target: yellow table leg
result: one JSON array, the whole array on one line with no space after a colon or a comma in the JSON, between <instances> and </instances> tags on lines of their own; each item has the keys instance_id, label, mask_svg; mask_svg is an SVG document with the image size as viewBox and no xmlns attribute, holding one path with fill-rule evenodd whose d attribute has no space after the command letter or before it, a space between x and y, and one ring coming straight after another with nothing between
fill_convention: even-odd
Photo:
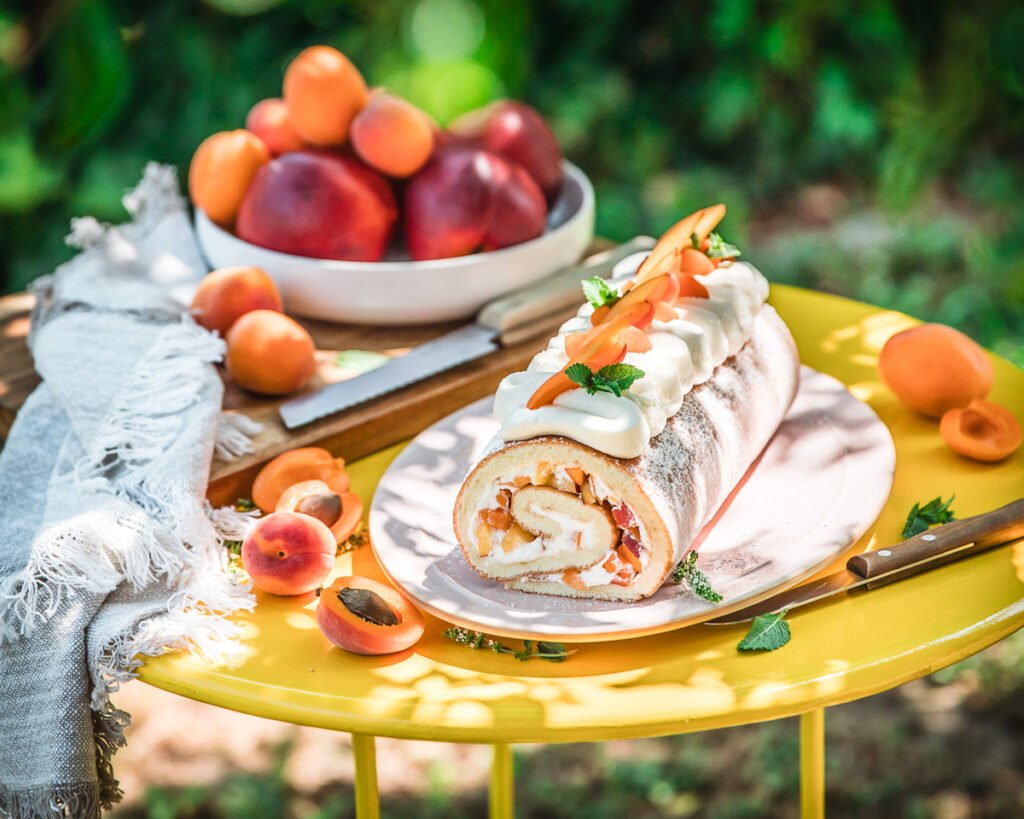
<instances>
[{"instance_id":1,"label":"yellow table leg","mask_svg":"<svg viewBox=\"0 0 1024 819\"><path fill-rule=\"evenodd\" d=\"M825 813L825 740L824 727L825 713L822 707L801 715L800 720L801 805L801 819L824 819Z\"/></svg>"},{"instance_id":2,"label":"yellow table leg","mask_svg":"<svg viewBox=\"0 0 1024 819\"><path fill-rule=\"evenodd\" d=\"M493 747L493 756L490 781L489 802L489 819L514 819L514 784L513 757L511 745L504 743L495 743Z\"/></svg>"},{"instance_id":3,"label":"yellow table leg","mask_svg":"<svg viewBox=\"0 0 1024 819\"><path fill-rule=\"evenodd\" d=\"M352 739L355 767L355 819L380 819L379 797L377 779L375 747L375 737L371 735L352 734Z\"/></svg>"}]
</instances>

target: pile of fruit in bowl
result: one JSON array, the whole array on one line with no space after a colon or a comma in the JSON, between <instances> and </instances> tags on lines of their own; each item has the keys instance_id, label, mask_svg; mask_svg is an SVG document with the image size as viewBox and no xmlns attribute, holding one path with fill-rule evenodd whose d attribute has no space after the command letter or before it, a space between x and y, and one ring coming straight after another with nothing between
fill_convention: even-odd
<instances>
[{"instance_id":1,"label":"pile of fruit in bowl","mask_svg":"<svg viewBox=\"0 0 1024 819\"><path fill-rule=\"evenodd\" d=\"M550 205L563 187L562 157L556 138L542 117L525 103L505 99L466 115L443 131L423 110L384 89L369 89L357 68L340 52L328 46L313 46L300 53L286 68L282 98L263 99L250 110L245 129L215 133L198 146L189 171L189 187L194 204L213 222L249 243L280 252L308 257L368 262L380 261L394 242L414 260L448 258L515 245L543 234Z\"/></svg>"},{"instance_id":2,"label":"pile of fruit in bowl","mask_svg":"<svg viewBox=\"0 0 1024 819\"><path fill-rule=\"evenodd\" d=\"M369 88L358 69L337 49L321 45L305 49L286 67L281 98L267 98L254 104L243 128L213 134L200 144L190 164L189 183L199 241L210 267L253 266L264 268L276 282L289 312L324 320L379 324L429 323L468 317L491 300L577 261L593 239L593 189L583 173L564 159L552 130L538 112L522 102L501 99L442 128L425 112L385 88Z\"/></svg>"}]
</instances>

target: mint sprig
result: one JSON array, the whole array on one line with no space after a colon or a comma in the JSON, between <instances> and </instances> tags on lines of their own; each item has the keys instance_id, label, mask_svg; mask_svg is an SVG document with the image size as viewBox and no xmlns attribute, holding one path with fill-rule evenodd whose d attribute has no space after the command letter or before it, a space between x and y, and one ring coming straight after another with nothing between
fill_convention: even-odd
<instances>
[{"instance_id":1,"label":"mint sprig","mask_svg":"<svg viewBox=\"0 0 1024 819\"><path fill-rule=\"evenodd\" d=\"M694 594L703 599L713 603L717 603L723 600L722 595L715 591L706 575L695 565L699 554L695 551L691 551L687 556L677 564L671 575L673 581L678 584L685 584Z\"/></svg>"},{"instance_id":2,"label":"mint sprig","mask_svg":"<svg viewBox=\"0 0 1024 819\"><path fill-rule=\"evenodd\" d=\"M737 645L737 649L741 651L773 651L786 645L791 640L791 632L789 624L784 620L787 610L778 612L759 615L755 617L748 633Z\"/></svg>"},{"instance_id":3,"label":"mint sprig","mask_svg":"<svg viewBox=\"0 0 1024 819\"><path fill-rule=\"evenodd\" d=\"M906 539L926 531L932 525L943 524L955 520L955 513L949 508L955 498L955 494L943 503L940 495L922 506L917 503L914 504L909 513L902 531L902 537Z\"/></svg>"},{"instance_id":4,"label":"mint sprig","mask_svg":"<svg viewBox=\"0 0 1024 819\"><path fill-rule=\"evenodd\" d=\"M710 258L735 258L742 255L738 248L731 244L723 240L719 234L712 232L708 238L708 247L705 254Z\"/></svg>"},{"instance_id":5,"label":"mint sprig","mask_svg":"<svg viewBox=\"0 0 1024 819\"><path fill-rule=\"evenodd\" d=\"M620 397L638 379L645 375L644 371L632 365L622 363L607 365L595 372L583 363L574 363L565 370L568 378L591 394L599 392L607 392Z\"/></svg>"},{"instance_id":6,"label":"mint sprig","mask_svg":"<svg viewBox=\"0 0 1024 819\"><path fill-rule=\"evenodd\" d=\"M595 276L582 280L581 284L585 298L595 310L601 307L614 305L621 297L618 292L599 276Z\"/></svg>"},{"instance_id":7,"label":"mint sprig","mask_svg":"<svg viewBox=\"0 0 1024 819\"><path fill-rule=\"evenodd\" d=\"M535 658L555 662L562 662L575 652L566 648L562 643L543 641L534 642L529 640L523 641L523 649L518 650L490 637L483 633L459 627L451 627L442 632L445 638L473 649L487 649L500 654L510 654L520 661L524 661Z\"/></svg>"}]
</instances>

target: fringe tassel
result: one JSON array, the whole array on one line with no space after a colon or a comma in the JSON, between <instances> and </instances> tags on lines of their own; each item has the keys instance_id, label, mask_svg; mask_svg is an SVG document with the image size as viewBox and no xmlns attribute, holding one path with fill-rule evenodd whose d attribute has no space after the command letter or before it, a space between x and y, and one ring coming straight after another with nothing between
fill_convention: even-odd
<instances>
[{"instance_id":1,"label":"fringe tassel","mask_svg":"<svg viewBox=\"0 0 1024 819\"><path fill-rule=\"evenodd\" d=\"M0 786L0 816L21 819L99 819L101 815L101 807L110 807L110 804L101 802L100 790L95 783L74 783L12 791Z\"/></svg>"},{"instance_id":2,"label":"fringe tassel","mask_svg":"<svg viewBox=\"0 0 1024 819\"><path fill-rule=\"evenodd\" d=\"M219 417L215 441L215 455L222 460L229 462L254 452L252 439L263 430L264 426L242 413L228 412L222 412Z\"/></svg>"}]
</instances>

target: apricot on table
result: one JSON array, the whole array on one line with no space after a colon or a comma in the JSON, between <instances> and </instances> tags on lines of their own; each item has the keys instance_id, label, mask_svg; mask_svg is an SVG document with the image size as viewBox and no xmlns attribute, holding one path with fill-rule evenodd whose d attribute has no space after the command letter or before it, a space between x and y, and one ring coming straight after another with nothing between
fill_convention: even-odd
<instances>
[{"instance_id":1,"label":"apricot on table","mask_svg":"<svg viewBox=\"0 0 1024 819\"><path fill-rule=\"evenodd\" d=\"M189 192L194 205L204 211L211 220L222 227L231 227L251 182L257 171L270 160L270 151L259 137L245 129L214 133L201 143L193 156L189 169L188 182Z\"/></svg>"},{"instance_id":2,"label":"apricot on table","mask_svg":"<svg viewBox=\"0 0 1024 819\"><path fill-rule=\"evenodd\" d=\"M256 586L266 592L278 595L296 595L311 591L319 586L333 566L337 550L337 542L328 527L320 521L310 516L287 512L277 512L258 519L250 532L243 541L241 552L243 565Z\"/></svg>"},{"instance_id":3,"label":"apricot on table","mask_svg":"<svg viewBox=\"0 0 1024 819\"><path fill-rule=\"evenodd\" d=\"M287 105L282 98L267 98L256 103L248 112L245 123L247 129L261 138L272 154L276 156L287 152L300 150L306 145L292 125L289 116Z\"/></svg>"},{"instance_id":4,"label":"apricot on table","mask_svg":"<svg viewBox=\"0 0 1024 819\"><path fill-rule=\"evenodd\" d=\"M967 406L972 400L985 398L991 390L993 378L992 366L983 348L961 332L942 324L922 324L893 335L886 343L879 356L878 369L883 381L910 408L929 417L939 418L950 409Z\"/></svg>"},{"instance_id":5,"label":"apricot on table","mask_svg":"<svg viewBox=\"0 0 1024 819\"><path fill-rule=\"evenodd\" d=\"M334 456L325 449L318 447L303 447L287 451L270 460L257 475L252 488L252 499L265 514L275 510L283 494L291 487L302 482L315 480L323 482L335 494L341 496L349 490L350 483L343 458Z\"/></svg>"},{"instance_id":6,"label":"apricot on table","mask_svg":"<svg viewBox=\"0 0 1024 819\"><path fill-rule=\"evenodd\" d=\"M320 591L316 614L317 623L325 636L335 645L350 652L367 655L389 654L409 648L419 640L424 630L424 620L419 611L402 595L393 588L368 578L350 576L338 578L328 587Z\"/></svg>"},{"instance_id":7,"label":"apricot on table","mask_svg":"<svg viewBox=\"0 0 1024 819\"><path fill-rule=\"evenodd\" d=\"M346 140L352 120L365 104L367 99L367 87L359 71L343 53L329 46L317 45L305 49L289 65L284 76L283 93L292 126L302 139L313 145L322 146L340 145Z\"/></svg>"},{"instance_id":8,"label":"apricot on table","mask_svg":"<svg viewBox=\"0 0 1024 819\"><path fill-rule=\"evenodd\" d=\"M967 407L950 409L941 417L940 432L947 445L960 455L982 462L996 462L1008 457L1019 448L1024 437L1020 423L1008 409L997 403L985 400L974 400Z\"/></svg>"},{"instance_id":9,"label":"apricot on table","mask_svg":"<svg viewBox=\"0 0 1024 819\"><path fill-rule=\"evenodd\" d=\"M338 542L345 541L356 530L362 517L363 507L361 499L352 491L336 493L323 480L305 480L292 485L282 493L275 507L275 511L288 511L315 517L329 527Z\"/></svg>"},{"instance_id":10,"label":"apricot on table","mask_svg":"<svg viewBox=\"0 0 1024 819\"><path fill-rule=\"evenodd\" d=\"M227 267L210 272L201 281L193 297L190 312L199 324L209 330L219 332L223 337L237 319L243 315L254 310L265 309L279 312L283 311L282 299L273 280L261 267Z\"/></svg>"},{"instance_id":11,"label":"apricot on table","mask_svg":"<svg viewBox=\"0 0 1024 819\"><path fill-rule=\"evenodd\" d=\"M350 141L355 152L367 165L386 175L399 178L408 177L421 168L431 156L434 145L434 129L428 115L402 98L378 90L351 122Z\"/></svg>"},{"instance_id":12,"label":"apricot on table","mask_svg":"<svg viewBox=\"0 0 1024 819\"><path fill-rule=\"evenodd\" d=\"M236 320L227 333L227 351L225 362L228 370L238 384L250 391L266 395L280 395L293 392L306 385L315 373L315 345L308 331L288 316L273 310L261 309L246 313Z\"/></svg>"}]
</instances>

